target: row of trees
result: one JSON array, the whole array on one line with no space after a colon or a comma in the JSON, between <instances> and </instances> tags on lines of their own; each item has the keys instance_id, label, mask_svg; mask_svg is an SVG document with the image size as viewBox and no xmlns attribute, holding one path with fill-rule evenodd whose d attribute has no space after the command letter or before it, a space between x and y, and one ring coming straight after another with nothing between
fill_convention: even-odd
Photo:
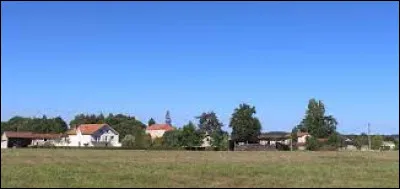
<instances>
[{"instance_id":1,"label":"row of trees","mask_svg":"<svg viewBox=\"0 0 400 189\"><path fill-rule=\"evenodd\" d=\"M222 129L223 125L219 120L215 112L205 112L200 115L195 117L198 121L197 125L191 122L178 129L164 133L164 138L153 141L145 133L146 125L134 117L121 114L114 115L110 114L106 116L102 114L98 115L93 114L89 115L81 114L77 115L70 122L70 126L74 127L81 124L88 124L105 123L111 125L114 129L120 133L120 138L125 146L149 146L149 145L174 147L183 146L196 146L200 145L207 134L211 137L211 145L221 147L225 147L228 139L228 133ZM336 129L338 124L337 120L331 115L326 115L324 102L314 99L310 99L308 105L305 115L301 122L292 129L292 139L295 143L297 139L297 132L308 132L312 137L308 139L306 146L310 150L315 150L326 144L337 147L343 144L343 141ZM233 112L230 120L229 127L232 128L231 139L234 141L253 143L257 143L262 127L259 119L255 116L256 112L255 107L247 104L240 104ZM65 132L68 128L65 122L61 117L51 118L50 119L45 116L41 118L25 118L17 116L6 122L1 122L1 130L14 131L28 131L48 133L58 133ZM366 136L362 135L355 140L358 146L365 145L366 140ZM382 140L377 136L373 138L373 147L380 146ZM166 123L171 125L171 118L167 110ZM318 139L322 138L329 139L323 145ZM148 122L148 126L156 123L152 117Z\"/></svg>"},{"instance_id":2,"label":"row of trees","mask_svg":"<svg viewBox=\"0 0 400 189\"><path fill-rule=\"evenodd\" d=\"M29 118L18 116L16 116L12 118L5 122L1 122L1 134L5 131L28 131L32 132L49 133L61 133L65 132L68 128L67 124L66 123L61 117L49 118L48 119L45 115L41 118Z\"/></svg>"}]
</instances>

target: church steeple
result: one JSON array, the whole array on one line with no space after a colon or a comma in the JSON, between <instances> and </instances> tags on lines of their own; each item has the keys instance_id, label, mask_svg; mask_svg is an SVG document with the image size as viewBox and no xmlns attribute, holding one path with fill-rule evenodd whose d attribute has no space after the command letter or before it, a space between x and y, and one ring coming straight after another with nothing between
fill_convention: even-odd
<instances>
[{"instance_id":1,"label":"church steeple","mask_svg":"<svg viewBox=\"0 0 400 189\"><path fill-rule=\"evenodd\" d=\"M172 120L171 120L169 111L167 110L165 118L165 123L171 126L173 125L171 124L172 122Z\"/></svg>"}]
</instances>

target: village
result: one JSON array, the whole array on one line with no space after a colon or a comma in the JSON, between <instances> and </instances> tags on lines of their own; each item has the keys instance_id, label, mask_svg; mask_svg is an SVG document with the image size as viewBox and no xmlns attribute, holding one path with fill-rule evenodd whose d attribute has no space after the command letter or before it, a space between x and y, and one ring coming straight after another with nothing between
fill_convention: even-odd
<instances>
[{"instance_id":1,"label":"village","mask_svg":"<svg viewBox=\"0 0 400 189\"><path fill-rule=\"evenodd\" d=\"M123 147L119 139L119 133L107 124L82 124L70 129L66 133L54 134L44 133L5 131L2 135L1 140L1 149L11 148L38 147L38 146L69 147ZM263 133L258 136L258 143L252 143L250 144L243 141L235 142L228 138L228 150L233 151L250 151L254 150L259 151L284 150L293 150L293 148L300 150L306 150L306 146L307 138L312 136L307 132L297 132L294 141L291 132L277 131ZM154 124L146 127L145 133L151 137L151 142L162 138L166 132L175 130L176 129L167 123L163 124ZM343 142L336 150L359 150L364 151L369 150L369 145L362 145L360 149L357 149L354 139L344 136L340 136ZM203 137L199 146L192 146L198 149L203 149L212 147L211 142L212 138L207 132ZM383 141L380 150L395 150L395 143L392 141ZM318 142L326 142L328 138L318 138Z\"/></svg>"}]
</instances>

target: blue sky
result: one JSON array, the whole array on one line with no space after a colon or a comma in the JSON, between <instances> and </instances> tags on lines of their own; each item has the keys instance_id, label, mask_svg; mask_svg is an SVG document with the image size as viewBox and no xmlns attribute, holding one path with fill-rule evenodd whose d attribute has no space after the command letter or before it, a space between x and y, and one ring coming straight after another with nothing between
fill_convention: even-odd
<instances>
[{"instance_id":1,"label":"blue sky","mask_svg":"<svg viewBox=\"0 0 400 189\"><path fill-rule=\"evenodd\" d=\"M264 131L289 130L303 118L309 98L316 98L324 101L328 114L334 115L339 120L338 131L348 133L358 133L366 131L366 125L370 121L374 133L398 133L399 121L399 2L323 2L319 3L293 2L2 2L1 31L1 120L7 120L15 115L30 116L55 116L60 115L69 122L77 113L121 113L134 115L144 123L151 117L163 123L166 110L170 110L173 123L179 127L206 111L215 111L227 128L232 111L241 103L255 104Z\"/></svg>"}]
</instances>

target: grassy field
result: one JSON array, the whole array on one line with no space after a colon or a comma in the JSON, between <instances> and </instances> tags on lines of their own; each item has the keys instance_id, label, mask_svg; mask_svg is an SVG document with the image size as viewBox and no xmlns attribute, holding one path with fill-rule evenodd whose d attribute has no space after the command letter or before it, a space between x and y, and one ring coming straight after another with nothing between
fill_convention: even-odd
<instances>
[{"instance_id":1,"label":"grassy field","mask_svg":"<svg viewBox=\"0 0 400 189\"><path fill-rule=\"evenodd\" d=\"M10 149L1 151L1 187L399 187L399 151L393 152L221 152L159 151L93 150L30 149Z\"/></svg>"}]
</instances>

